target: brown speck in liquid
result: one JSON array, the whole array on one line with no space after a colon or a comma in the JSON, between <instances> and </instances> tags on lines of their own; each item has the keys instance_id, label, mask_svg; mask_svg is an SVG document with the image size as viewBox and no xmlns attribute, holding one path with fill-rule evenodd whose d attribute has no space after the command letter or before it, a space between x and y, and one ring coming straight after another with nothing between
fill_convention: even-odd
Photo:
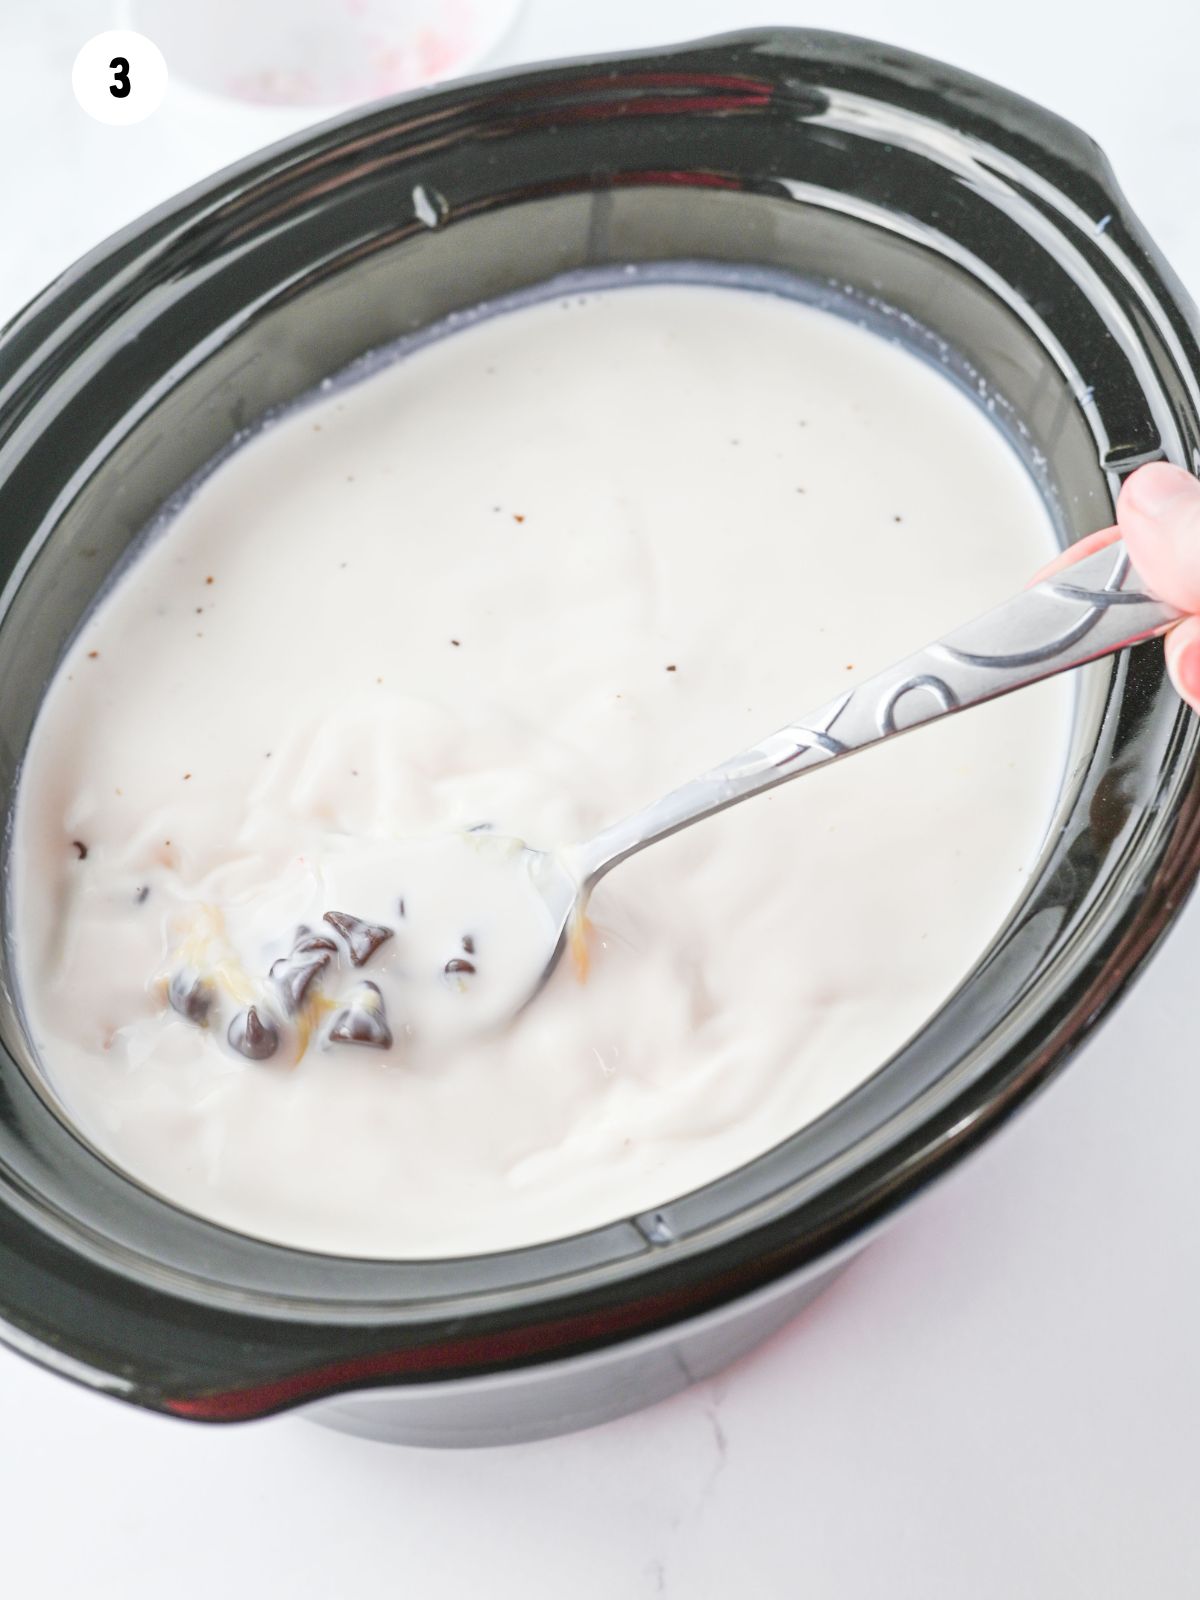
<instances>
[{"instance_id":1,"label":"brown speck in liquid","mask_svg":"<svg viewBox=\"0 0 1200 1600\"><path fill-rule=\"evenodd\" d=\"M208 575L205 580L207 585L213 585L215 581L214 576Z\"/></svg>"},{"instance_id":2,"label":"brown speck in liquid","mask_svg":"<svg viewBox=\"0 0 1200 1600\"><path fill-rule=\"evenodd\" d=\"M202 606L197 606L195 609L197 615L202 614L204 609Z\"/></svg>"},{"instance_id":3,"label":"brown speck in liquid","mask_svg":"<svg viewBox=\"0 0 1200 1600\"><path fill-rule=\"evenodd\" d=\"M854 664L846 664L845 670L850 671L854 670Z\"/></svg>"},{"instance_id":4,"label":"brown speck in liquid","mask_svg":"<svg viewBox=\"0 0 1200 1600\"><path fill-rule=\"evenodd\" d=\"M266 751L263 759L270 759L272 755L272 751Z\"/></svg>"},{"instance_id":5,"label":"brown speck in liquid","mask_svg":"<svg viewBox=\"0 0 1200 1600\"><path fill-rule=\"evenodd\" d=\"M148 885L142 885L135 891L134 900L136 904L140 905L145 903L150 893L150 889Z\"/></svg>"},{"instance_id":6,"label":"brown speck in liquid","mask_svg":"<svg viewBox=\"0 0 1200 1600\"><path fill-rule=\"evenodd\" d=\"M676 664L668 664L665 669L669 673L674 673L678 670Z\"/></svg>"},{"instance_id":7,"label":"brown speck in liquid","mask_svg":"<svg viewBox=\"0 0 1200 1600\"><path fill-rule=\"evenodd\" d=\"M461 641L453 637L450 641L451 646L460 647Z\"/></svg>"},{"instance_id":8,"label":"brown speck in liquid","mask_svg":"<svg viewBox=\"0 0 1200 1600\"><path fill-rule=\"evenodd\" d=\"M313 424L312 426L313 430L318 432L322 430L320 424Z\"/></svg>"},{"instance_id":9,"label":"brown speck in liquid","mask_svg":"<svg viewBox=\"0 0 1200 1600\"><path fill-rule=\"evenodd\" d=\"M519 514L513 513L513 519L518 523L522 523L526 520L524 514Z\"/></svg>"},{"instance_id":10,"label":"brown speck in liquid","mask_svg":"<svg viewBox=\"0 0 1200 1600\"><path fill-rule=\"evenodd\" d=\"M88 658L93 660L98 658L101 653L97 650L88 651Z\"/></svg>"},{"instance_id":11,"label":"brown speck in liquid","mask_svg":"<svg viewBox=\"0 0 1200 1600\"><path fill-rule=\"evenodd\" d=\"M403 898L400 898L397 903L398 909L398 914L400 918L404 918L406 915L405 902Z\"/></svg>"},{"instance_id":12,"label":"brown speck in liquid","mask_svg":"<svg viewBox=\"0 0 1200 1600\"><path fill-rule=\"evenodd\" d=\"M382 685L383 681L383 677L377 677L376 680L377 685Z\"/></svg>"},{"instance_id":13,"label":"brown speck in liquid","mask_svg":"<svg viewBox=\"0 0 1200 1600\"><path fill-rule=\"evenodd\" d=\"M78 839L71 842L79 860L85 860L88 855L88 848L86 844Z\"/></svg>"},{"instance_id":14,"label":"brown speck in liquid","mask_svg":"<svg viewBox=\"0 0 1200 1600\"><path fill-rule=\"evenodd\" d=\"M357 769L351 769L351 776L356 778L359 774Z\"/></svg>"},{"instance_id":15,"label":"brown speck in liquid","mask_svg":"<svg viewBox=\"0 0 1200 1600\"><path fill-rule=\"evenodd\" d=\"M192 776L192 772L188 772L183 775L183 781L187 781L190 780Z\"/></svg>"},{"instance_id":16,"label":"brown speck in liquid","mask_svg":"<svg viewBox=\"0 0 1200 1600\"><path fill-rule=\"evenodd\" d=\"M795 491L798 494L803 494L806 492L804 488L798 485Z\"/></svg>"},{"instance_id":17,"label":"brown speck in liquid","mask_svg":"<svg viewBox=\"0 0 1200 1600\"><path fill-rule=\"evenodd\" d=\"M475 953L475 943L473 938L470 934L462 936L462 947L465 953L470 955Z\"/></svg>"},{"instance_id":18,"label":"brown speck in liquid","mask_svg":"<svg viewBox=\"0 0 1200 1600\"><path fill-rule=\"evenodd\" d=\"M898 524L902 522L902 516L896 513L893 517L893 521Z\"/></svg>"},{"instance_id":19,"label":"brown speck in liquid","mask_svg":"<svg viewBox=\"0 0 1200 1600\"><path fill-rule=\"evenodd\" d=\"M339 568L343 570L347 568L348 563L343 561L339 564Z\"/></svg>"}]
</instances>

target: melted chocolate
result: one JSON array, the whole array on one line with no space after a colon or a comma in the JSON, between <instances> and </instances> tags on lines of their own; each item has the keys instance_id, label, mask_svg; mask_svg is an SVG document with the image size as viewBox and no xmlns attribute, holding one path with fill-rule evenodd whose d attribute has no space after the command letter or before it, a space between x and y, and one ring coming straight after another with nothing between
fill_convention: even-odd
<instances>
[{"instance_id":1,"label":"melted chocolate","mask_svg":"<svg viewBox=\"0 0 1200 1600\"><path fill-rule=\"evenodd\" d=\"M362 966L372 957L382 944L393 936L393 930L384 926L371 924L349 914L331 911L324 913L324 920L332 925L345 940L352 963L356 966Z\"/></svg>"},{"instance_id":2,"label":"melted chocolate","mask_svg":"<svg viewBox=\"0 0 1200 1600\"><path fill-rule=\"evenodd\" d=\"M392 1046L393 1038L388 1022L382 994L376 985L365 980L348 995L342 1009L335 1015L329 1029L328 1037L331 1042L359 1044L386 1050Z\"/></svg>"},{"instance_id":3,"label":"melted chocolate","mask_svg":"<svg viewBox=\"0 0 1200 1600\"><path fill-rule=\"evenodd\" d=\"M197 1026L206 1026L214 1001L212 985L191 971L180 971L171 978L168 988L168 997L171 1007L180 1015Z\"/></svg>"},{"instance_id":4,"label":"melted chocolate","mask_svg":"<svg viewBox=\"0 0 1200 1600\"><path fill-rule=\"evenodd\" d=\"M279 988L290 1011L294 1013L300 1008L314 980L333 960L337 948L332 940L303 928L297 930L297 940L290 954L277 960L270 969L270 976Z\"/></svg>"},{"instance_id":5,"label":"melted chocolate","mask_svg":"<svg viewBox=\"0 0 1200 1600\"><path fill-rule=\"evenodd\" d=\"M227 1039L232 1048L245 1057L254 1061L262 1061L274 1056L279 1044L279 1031L270 1020L263 1020L255 1006L250 1006L246 1011L238 1013L231 1022L227 1034Z\"/></svg>"}]
</instances>

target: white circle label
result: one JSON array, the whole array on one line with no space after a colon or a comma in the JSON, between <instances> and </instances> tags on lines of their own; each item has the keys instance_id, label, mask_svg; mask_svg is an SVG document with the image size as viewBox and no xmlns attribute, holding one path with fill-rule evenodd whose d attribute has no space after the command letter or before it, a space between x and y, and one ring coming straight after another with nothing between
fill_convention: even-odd
<instances>
[{"instance_id":1,"label":"white circle label","mask_svg":"<svg viewBox=\"0 0 1200 1600\"><path fill-rule=\"evenodd\" d=\"M156 45L142 34L128 30L112 30L94 36L78 52L72 70L72 88L79 105L89 116L103 123L117 125L139 122L152 114L160 106L166 91L168 74L165 59Z\"/></svg>"}]
</instances>

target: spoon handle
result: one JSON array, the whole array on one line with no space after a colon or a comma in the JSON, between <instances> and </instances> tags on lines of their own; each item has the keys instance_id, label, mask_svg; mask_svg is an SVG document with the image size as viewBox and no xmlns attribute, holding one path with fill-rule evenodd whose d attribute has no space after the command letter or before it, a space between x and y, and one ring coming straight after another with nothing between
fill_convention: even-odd
<instances>
[{"instance_id":1,"label":"spoon handle","mask_svg":"<svg viewBox=\"0 0 1200 1600\"><path fill-rule=\"evenodd\" d=\"M1182 614L1144 593L1122 542L1116 542L1060 571L842 694L818 711L774 733L750 749L610 827L579 848L576 858L581 881L591 885L615 864L640 849L707 816L819 766L940 717L960 711L1166 632Z\"/></svg>"}]
</instances>

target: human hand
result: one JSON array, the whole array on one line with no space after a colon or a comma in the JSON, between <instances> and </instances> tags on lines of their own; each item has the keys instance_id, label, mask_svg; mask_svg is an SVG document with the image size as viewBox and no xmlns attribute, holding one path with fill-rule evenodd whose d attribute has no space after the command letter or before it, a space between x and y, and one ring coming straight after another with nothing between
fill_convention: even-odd
<instances>
[{"instance_id":1,"label":"human hand","mask_svg":"<svg viewBox=\"0 0 1200 1600\"><path fill-rule=\"evenodd\" d=\"M1154 462L1140 468L1125 481L1117 502L1117 524L1080 540L1039 575L1040 579L1123 537L1134 567L1149 593L1188 614L1166 635L1165 648L1169 673L1181 697L1194 709L1200 712L1200 480L1173 464Z\"/></svg>"}]
</instances>

